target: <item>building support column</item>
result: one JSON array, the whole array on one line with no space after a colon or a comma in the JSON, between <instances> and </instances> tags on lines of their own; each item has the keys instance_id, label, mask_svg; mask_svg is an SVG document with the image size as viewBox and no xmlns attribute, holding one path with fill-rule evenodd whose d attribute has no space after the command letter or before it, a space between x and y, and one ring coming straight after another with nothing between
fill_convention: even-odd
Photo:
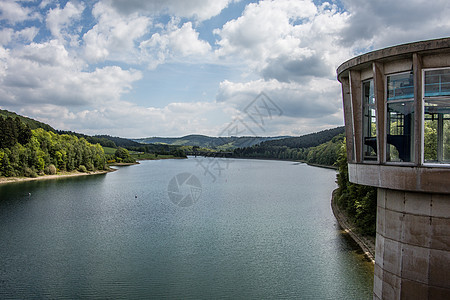
<instances>
[{"instance_id":1,"label":"building support column","mask_svg":"<svg viewBox=\"0 0 450 300\"><path fill-rule=\"evenodd\" d=\"M375 259L374 276L374 294L373 299L450 299L450 218L447 213L450 209L450 195L400 191L378 188L377 209L377 225Z\"/></svg>"}]
</instances>

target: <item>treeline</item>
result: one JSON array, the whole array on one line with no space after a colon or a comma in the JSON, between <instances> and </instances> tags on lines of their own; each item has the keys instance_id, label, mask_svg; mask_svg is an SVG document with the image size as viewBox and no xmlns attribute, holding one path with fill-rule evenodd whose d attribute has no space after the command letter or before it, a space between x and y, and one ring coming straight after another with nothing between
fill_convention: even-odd
<instances>
[{"instance_id":1,"label":"treeline","mask_svg":"<svg viewBox=\"0 0 450 300\"><path fill-rule=\"evenodd\" d=\"M106 158L103 149L99 144L93 145L83 138L78 138L77 136L65 134L59 134L39 128L32 130L28 124L24 124L18 117L14 119L10 117L4 118L0 116L0 176L21 176L34 177L45 174L54 174L59 171L69 171L78 170L84 172L98 170L102 170L106 168Z\"/></svg>"},{"instance_id":2,"label":"treeline","mask_svg":"<svg viewBox=\"0 0 450 300\"><path fill-rule=\"evenodd\" d=\"M344 134L344 127L340 126L332 129L329 129L318 132L313 133L304 135L299 137L293 137L275 140L264 142L265 145L272 146L286 146L290 148L307 148L314 147L329 141L334 137L340 134Z\"/></svg>"},{"instance_id":3,"label":"treeline","mask_svg":"<svg viewBox=\"0 0 450 300\"><path fill-rule=\"evenodd\" d=\"M186 153L188 151L184 151L189 147L176 145L156 144L139 144L139 146L130 146L126 147L128 150L136 152L148 153L152 153L156 155L172 155L175 157L187 158Z\"/></svg>"},{"instance_id":4,"label":"treeline","mask_svg":"<svg viewBox=\"0 0 450 300\"><path fill-rule=\"evenodd\" d=\"M337 178L338 188L335 200L340 209L344 210L357 227L359 232L365 235L375 236L376 232L377 191L375 187L367 186L351 183L349 180L347 160L347 154L345 142L340 147L336 164L338 167L338 171Z\"/></svg>"},{"instance_id":5,"label":"treeline","mask_svg":"<svg viewBox=\"0 0 450 300\"><path fill-rule=\"evenodd\" d=\"M97 144L97 143L104 147L106 147L117 148L118 146L111 140L107 138L103 137L95 136L91 136L75 132L69 131L57 130L56 132L61 135L64 134L71 135L75 136L79 138L83 138L87 141L92 144Z\"/></svg>"},{"instance_id":6,"label":"treeline","mask_svg":"<svg viewBox=\"0 0 450 300\"><path fill-rule=\"evenodd\" d=\"M338 151L344 139L344 135L339 128L339 130L326 130L328 131L307 135L305 139L297 138L291 138L264 142L260 144L249 147L235 149L233 153L235 157L248 158L276 159L291 160L298 160L305 161L312 164L318 164L322 165L333 166L337 160L338 156Z\"/></svg>"}]
</instances>

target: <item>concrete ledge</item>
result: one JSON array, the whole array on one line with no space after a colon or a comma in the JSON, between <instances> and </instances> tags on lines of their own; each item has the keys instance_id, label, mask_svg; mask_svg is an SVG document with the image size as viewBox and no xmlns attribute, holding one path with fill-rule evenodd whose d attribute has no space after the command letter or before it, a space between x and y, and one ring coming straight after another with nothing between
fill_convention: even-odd
<instances>
[{"instance_id":1,"label":"concrete ledge","mask_svg":"<svg viewBox=\"0 0 450 300\"><path fill-rule=\"evenodd\" d=\"M338 78L350 69L356 66L363 65L370 63L377 60L395 59L399 59L404 56L406 57L410 56L414 53L426 51L430 52L434 50L440 50L444 48L450 48L450 38L442 38L440 39L421 41L405 44L390 47L370 52L353 58L345 62L338 67L337 72Z\"/></svg>"},{"instance_id":2,"label":"concrete ledge","mask_svg":"<svg viewBox=\"0 0 450 300\"><path fill-rule=\"evenodd\" d=\"M362 164L350 163L348 165L350 182L393 190L420 192L433 193L450 194L450 186L447 179L450 178L450 168L438 167L420 167L400 165Z\"/></svg>"}]
</instances>

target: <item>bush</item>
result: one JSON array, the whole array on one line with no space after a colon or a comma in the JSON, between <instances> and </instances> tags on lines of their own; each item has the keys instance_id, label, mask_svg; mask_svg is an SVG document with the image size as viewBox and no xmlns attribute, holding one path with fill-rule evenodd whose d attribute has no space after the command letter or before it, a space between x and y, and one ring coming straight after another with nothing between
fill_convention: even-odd
<instances>
[{"instance_id":1,"label":"bush","mask_svg":"<svg viewBox=\"0 0 450 300\"><path fill-rule=\"evenodd\" d=\"M34 178L38 176L36 172L36 171L31 168L27 167L25 167L24 170L24 176L26 177L30 177Z\"/></svg>"},{"instance_id":2,"label":"bush","mask_svg":"<svg viewBox=\"0 0 450 300\"><path fill-rule=\"evenodd\" d=\"M78 169L78 171L85 173L89 171L87 169L84 165L80 165Z\"/></svg>"},{"instance_id":3,"label":"bush","mask_svg":"<svg viewBox=\"0 0 450 300\"><path fill-rule=\"evenodd\" d=\"M45 167L44 172L45 174L50 175L55 175L57 171L56 167L54 166L56 165L50 164L49 166Z\"/></svg>"},{"instance_id":4,"label":"bush","mask_svg":"<svg viewBox=\"0 0 450 300\"><path fill-rule=\"evenodd\" d=\"M90 162L89 161L86 165L86 169L89 171L94 171L94 165Z\"/></svg>"}]
</instances>

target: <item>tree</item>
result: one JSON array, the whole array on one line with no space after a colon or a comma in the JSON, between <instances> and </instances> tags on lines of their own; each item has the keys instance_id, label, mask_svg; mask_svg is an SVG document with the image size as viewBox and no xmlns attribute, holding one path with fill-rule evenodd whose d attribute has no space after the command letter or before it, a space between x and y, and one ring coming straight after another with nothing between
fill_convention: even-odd
<instances>
[{"instance_id":1,"label":"tree","mask_svg":"<svg viewBox=\"0 0 450 300\"><path fill-rule=\"evenodd\" d=\"M123 159L121 160L126 159L130 156L130 155L128 150L124 148L120 147L115 151L115 156L118 158Z\"/></svg>"},{"instance_id":2,"label":"tree","mask_svg":"<svg viewBox=\"0 0 450 300\"><path fill-rule=\"evenodd\" d=\"M118 162L126 162L131 163L136 161L132 158L127 149L120 147L116 150L115 155L117 163Z\"/></svg>"},{"instance_id":3,"label":"tree","mask_svg":"<svg viewBox=\"0 0 450 300\"><path fill-rule=\"evenodd\" d=\"M374 236L376 232L376 219L377 193L376 188L352 183L349 180L345 141L344 141L339 151L339 158L337 162L338 169L337 182L339 187L338 189L336 202L339 207L347 212L349 216L362 234Z\"/></svg>"}]
</instances>

